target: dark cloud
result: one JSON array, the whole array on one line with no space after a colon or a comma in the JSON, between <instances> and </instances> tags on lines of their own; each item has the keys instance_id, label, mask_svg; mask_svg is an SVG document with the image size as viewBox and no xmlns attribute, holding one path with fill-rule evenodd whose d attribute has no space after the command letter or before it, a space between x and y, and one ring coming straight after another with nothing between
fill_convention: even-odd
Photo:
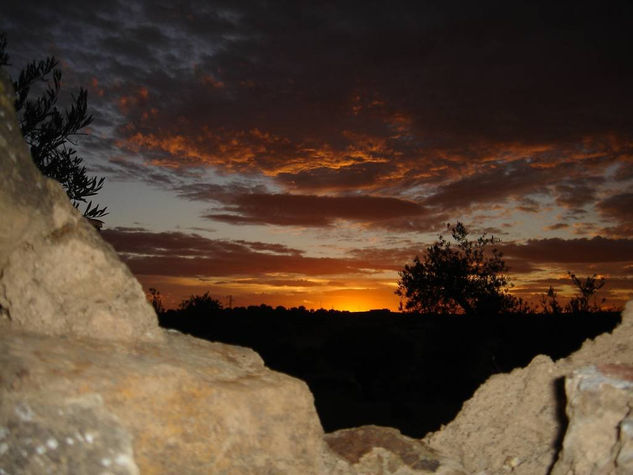
<instances>
[{"instance_id":1,"label":"dark cloud","mask_svg":"<svg viewBox=\"0 0 633 475\"><path fill-rule=\"evenodd\" d=\"M383 180L388 181L393 173L397 171L396 165L392 163L376 163L368 162L333 168L323 167L300 171L296 173L289 173L283 172L276 175L278 181L290 188L301 190L334 190L361 189L368 186L375 187Z\"/></svg>"},{"instance_id":2,"label":"dark cloud","mask_svg":"<svg viewBox=\"0 0 633 475\"><path fill-rule=\"evenodd\" d=\"M524 197L520 199L518 209L521 211L529 213L538 213L541 207L539 203L535 199L528 197Z\"/></svg>"},{"instance_id":3,"label":"dark cloud","mask_svg":"<svg viewBox=\"0 0 633 475\"><path fill-rule=\"evenodd\" d=\"M618 237L628 237L633 235L633 193L623 193L613 195L601 201L597 204L597 208L604 217L610 222L615 224L603 228L603 231L611 236Z\"/></svg>"},{"instance_id":4,"label":"dark cloud","mask_svg":"<svg viewBox=\"0 0 633 475\"><path fill-rule=\"evenodd\" d=\"M560 222L546 227L546 229L554 231L559 230L567 229L569 228L569 224Z\"/></svg>"},{"instance_id":5,"label":"dark cloud","mask_svg":"<svg viewBox=\"0 0 633 475\"><path fill-rule=\"evenodd\" d=\"M633 193L622 193L620 194L613 195L599 202L597 206L600 211L607 217L620 221L624 223L629 223L633 222Z\"/></svg>"},{"instance_id":6,"label":"dark cloud","mask_svg":"<svg viewBox=\"0 0 633 475\"><path fill-rule=\"evenodd\" d=\"M541 192L546 192L546 186L555 181L560 172L532 167L526 162L519 162L500 166L494 166L488 167L482 171L454 181L439 187L438 192L425 200L423 204L444 208L466 208L476 203L500 203L511 197L520 198L526 194Z\"/></svg>"},{"instance_id":7,"label":"dark cloud","mask_svg":"<svg viewBox=\"0 0 633 475\"><path fill-rule=\"evenodd\" d=\"M240 194L233 197L221 213L214 213L204 216L210 219L227 222L234 224L264 224L310 226L327 226L332 224L338 219L357 221L365 223L372 223L407 217L414 219L425 214L425 208L413 202L399 199L373 196L330 196L252 193L250 194Z\"/></svg>"},{"instance_id":8,"label":"dark cloud","mask_svg":"<svg viewBox=\"0 0 633 475\"><path fill-rule=\"evenodd\" d=\"M199 235L180 232L168 232L156 233L140 228L117 228L102 231L103 237L114 246L118 252L125 254L164 256L173 255L183 257L211 257L219 255L229 255L235 253L245 253L266 252L278 255L298 255L302 252L282 245L257 242L217 240L212 240Z\"/></svg>"},{"instance_id":9,"label":"dark cloud","mask_svg":"<svg viewBox=\"0 0 633 475\"><path fill-rule=\"evenodd\" d=\"M595 202L597 192L600 186L605 180L601 177L584 177L576 180L564 180L555 186L555 190L557 194L556 200L558 204L571 210L581 210L586 205Z\"/></svg>"},{"instance_id":10,"label":"dark cloud","mask_svg":"<svg viewBox=\"0 0 633 475\"><path fill-rule=\"evenodd\" d=\"M412 246L410 247L390 249L378 248L365 248L352 250L350 254L360 261L364 262L371 263L373 268L379 268L387 270L399 271L403 269L405 264L409 264L415 256L422 256L426 247L416 247Z\"/></svg>"},{"instance_id":11,"label":"dark cloud","mask_svg":"<svg viewBox=\"0 0 633 475\"><path fill-rule=\"evenodd\" d=\"M327 281L319 281L303 279L280 279L268 277L262 279L256 279L246 278L229 281L216 281L216 285L238 285L242 287L248 285L255 285L277 287L306 288L304 287L320 287L330 285L331 283ZM336 285L340 285L338 281Z\"/></svg>"},{"instance_id":12,"label":"dark cloud","mask_svg":"<svg viewBox=\"0 0 633 475\"><path fill-rule=\"evenodd\" d=\"M112 179L119 180L137 180L162 187L170 188L177 185L176 177L160 169L154 167L150 167L146 164L121 158L111 158L108 163L94 166L91 168L97 173L107 173Z\"/></svg>"},{"instance_id":13,"label":"dark cloud","mask_svg":"<svg viewBox=\"0 0 633 475\"><path fill-rule=\"evenodd\" d=\"M623 152L608 144L607 135L620 144L630 143L633 68L628 61L633 34L626 20L633 12L630 2L620 1L597 5L593 2L436 2L373 4L350 2L343 5L296 2L182 2L172 5L138 1L93 5L71 2L58 5L37 1L28 3L10 2L2 22L23 54L58 52L84 85L96 78L104 95L94 97L98 117L107 117L107 126L114 127L123 153L138 153L165 167L211 166L230 172L263 172L294 191L392 187L395 193L436 178L447 180L436 199L440 203L455 192L483 192L469 187L503 176L506 159L518 155L535 161L564 160L576 143L580 153L590 157L599 152L610 161ZM483 170L470 184L464 174L473 164L498 157L498 171ZM561 189L561 203L592 198L587 190ZM510 165L507 189L521 178ZM147 91L144 100L138 100L138 90Z\"/></svg>"},{"instance_id":14,"label":"dark cloud","mask_svg":"<svg viewBox=\"0 0 633 475\"><path fill-rule=\"evenodd\" d=\"M612 239L600 237L593 238L563 239L559 238L541 239L529 239L525 244L505 244L499 247L509 257L523 259L537 264L552 263L589 263L628 262L633 261L633 239Z\"/></svg>"},{"instance_id":15,"label":"dark cloud","mask_svg":"<svg viewBox=\"0 0 633 475\"><path fill-rule=\"evenodd\" d=\"M190 277L249 276L286 273L290 274L311 275L364 274L375 264L370 262L362 262L354 258L319 258L305 256L303 252L283 245L245 241L233 241L218 239L209 239L198 235L179 232L165 232L157 233L137 228L116 228L103 231L102 235L117 251L135 274Z\"/></svg>"}]
</instances>

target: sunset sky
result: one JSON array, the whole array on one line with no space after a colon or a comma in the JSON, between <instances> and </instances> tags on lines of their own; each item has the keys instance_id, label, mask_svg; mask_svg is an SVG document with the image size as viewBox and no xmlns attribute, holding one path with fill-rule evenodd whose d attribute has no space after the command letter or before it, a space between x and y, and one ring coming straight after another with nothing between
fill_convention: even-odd
<instances>
[{"instance_id":1,"label":"sunset sky","mask_svg":"<svg viewBox=\"0 0 633 475\"><path fill-rule=\"evenodd\" d=\"M532 298L552 285L563 294L571 292L567 270L582 276L596 273L608 279L600 294L615 308L633 295L633 1L530 1L307 2L295 1L176 1L11 1L3 2L0 29L6 32L13 75L28 61L55 54L63 68L63 89L68 93L85 86L94 120L88 135L77 138L77 147L91 173L107 177L97 201L108 208L103 236L116 248L146 289L155 286L170 307L189 295L208 292L223 303L239 306L262 304L350 310L398 307L398 271L459 219L476 236L485 231L501 239L516 295Z\"/></svg>"}]
</instances>

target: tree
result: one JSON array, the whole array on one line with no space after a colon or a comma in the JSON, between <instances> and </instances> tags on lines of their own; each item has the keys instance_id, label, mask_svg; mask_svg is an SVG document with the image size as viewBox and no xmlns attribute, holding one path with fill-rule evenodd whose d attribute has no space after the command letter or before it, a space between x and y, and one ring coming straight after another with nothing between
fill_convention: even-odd
<instances>
[{"instance_id":1,"label":"tree","mask_svg":"<svg viewBox=\"0 0 633 475\"><path fill-rule=\"evenodd\" d=\"M72 95L69 108L59 109L58 104L62 74L55 57L49 57L44 60L30 62L21 72L17 80L12 80L15 93L15 109L18 116L19 126L36 165L43 174L58 181L64 188L69 198L77 209L88 198L96 195L102 189L105 178L89 177L82 158L78 156L74 147L73 138L80 135L82 130L92 122L93 117L87 114L87 91L81 87L77 96ZM95 218L105 217L107 208L93 205L91 201L86 204L83 214L98 228L100 221ZM0 66L9 65L9 58L6 52L6 36L0 32ZM41 93L36 94L35 89Z\"/></svg>"},{"instance_id":2,"label":"tree","mask_svg":"<svg viewBox=\"0 0 633 475\"><path fill-rule=\"evenodd\" d=\"M210 296L211 295L207 292L202 295L193 295L179 303L179 310L189 314L198 315L209 315L217 313L222 307L221 303L216 299Z\"/></svg>"},{"instance_id":3,"label":"tree","mask_svg":"<svg viewBox=\"0 0 633 475\"><path fill-rule=\"evenodd\" d=\"M485 234L474 241L468 240L468 232L462 223L458 222L454 227L448 226L455 245L440 236L438 240L427 249L422 261L417 255L411 265L405 265L404 270L399 273L400 277L396 294L405 299L405 304L400 306L402 310L424 313L453 313L462 312L468 315L483 315L494 314L516 308L518 301L508 293L509 281L505 274L508 269L502 257L502 253L494 246L498 240Z\"/></svg>"},{"instance_id":4,"label":"tree","mask_svg":"<svg viewBox=\"0 0 633 475\"><path fill-rule=\"evenodd\" d=\"M596 311L600 310L600 305L597 303L595 295L606 283L604 278L598 279L596 274L587 277L583 280L569 271L568 274L574 284L577 288L580 294L569 301L568 306L570 312L574 313ZM593 305L591 305L591 300L593 296ZM602 303L606 300L603 298L601 302Z\"/></svg>"},{"instance_id":5,"label":"tree","mask_svg":"<svg viewBox=\"0 0 633 475\"><path fill-rule=\"evenodd\" d=\"M543 313L550 315L554 315L558 316L563 312L563 308L558 301L558 295L554 288L550 286L546 294L541 297L541 304L543 308Z\"/></svg>"},{"instance_id":6,"label":"tree","mask_svg":"<svg viewBox=\"0 0 633 475\"><path fill-rule=\"evenodd\" d=\"M151 303L157 315L160 316L165 313L165 309L162 302L162 297L159 291L155 288L149 288L149 293L151 297Z\"/></svg>"}]
</instances>

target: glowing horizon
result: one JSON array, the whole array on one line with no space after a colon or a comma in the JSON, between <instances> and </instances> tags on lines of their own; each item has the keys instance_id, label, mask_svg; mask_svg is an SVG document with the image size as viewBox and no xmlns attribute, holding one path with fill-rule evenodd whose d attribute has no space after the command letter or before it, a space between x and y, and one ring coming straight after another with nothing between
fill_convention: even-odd
<instances>
[{"instance_id":1,"label":"glowing horizon","mask_svg":"<svg viewBox=\"0 0 633 475\"><path fill-rule=\"evenodd\" d=\"M89 112L96 118L86 135L76 137L77 149L92 175L106 178L103 190L92 200L108 208L103 234L147 289L154 286L175 304L190 295L208 292L223 302L231 294L236 303L352 309L399 308L394 292L399 270L446 231L446 223L464 222L474 238L485 232L500 237L516 295L535 302L551 285L568 298L567 270L582 276L602 274L608 282L599 295L616 308L633 296L633 115L633 73L628 63L633 3L616 0L617 6L576 3L572 12L566 5L505 2L386 5L229 4L201 7L190 1L160 7L143 0L114 5L95 3L87 8L31 2L8 6L0 19L0 29L6 32L13 77L29 61L53 54L62 62L64 95L87 87Z\"/></svg>"}]
</instances>

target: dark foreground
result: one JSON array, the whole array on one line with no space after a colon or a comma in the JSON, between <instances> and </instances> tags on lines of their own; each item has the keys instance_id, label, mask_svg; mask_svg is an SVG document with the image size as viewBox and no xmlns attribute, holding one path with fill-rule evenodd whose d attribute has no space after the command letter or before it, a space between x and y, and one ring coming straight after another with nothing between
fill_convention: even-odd
<instances>
[{"instance_id":1,"label":"dark foreground","mask_svg":"<svg viewBox=\"0 0 633 475\"><path fill-rule=\"evenodd\" d=\"M578 349L584 340L612 330L621 320L618 312L565 315L512 315L480 319L457 316L424 316L402 315L385 311L356 313L275 309L263 306L216 311L209 315L170 310L160 316L161 326L175 329L205 339L250 347L259 353L268 367L294 376L306 381L315 397L315 403L324 429L328 432L341 428L370 424L398 427L406 436L421 437L453 419L463 404L490 375L527 365L536 354L546 354L556 360Z\"/></svg>"}]
</instances>

